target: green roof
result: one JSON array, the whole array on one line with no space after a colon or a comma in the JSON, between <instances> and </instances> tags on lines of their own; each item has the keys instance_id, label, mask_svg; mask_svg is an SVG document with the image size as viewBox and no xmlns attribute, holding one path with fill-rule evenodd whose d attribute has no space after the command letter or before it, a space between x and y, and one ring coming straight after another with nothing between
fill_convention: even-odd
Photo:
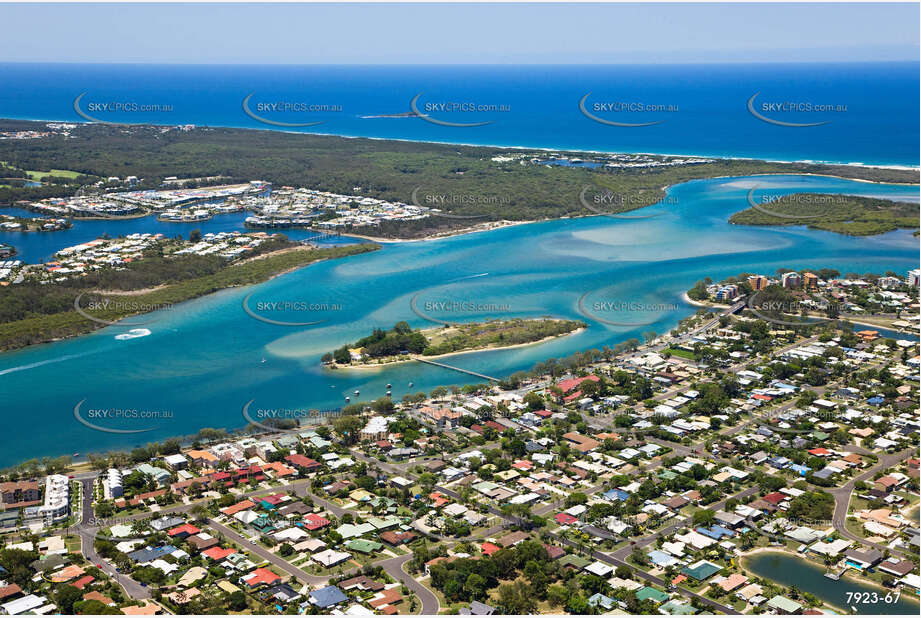
<instances>
[{"instance_id":1,"label":"green roof","mask_svg":"<svg viewBox=\"0 0 921 618\"><path fill-rule=\"evenodd\" d=\"M682 569L681 572L689 577L699 581L705 580L721 570L721 567L718 566L709 562L704 561L693 566L694 567L689 566Z\"/></svg>"},{"instance_id":2,"label":"green roof","mask_svg":"<svg viewBox=\"0 0 921 618\"><path fill-rule=\"evenodd\" d=\"M666 480L670 480L675 479L678 475L674 471L668 470L664 470L658 474L659 478Z\"/></svg>"},{"instance_id":3,"label":"green roof","mask_svg":"<svg viewBox=\"0 0 921 618\"><path fill-rule=\"evenodd\" d=\"M768 601L768 606L774 608L778 609L786 613L796 613L802 608L801 604L785 597L781 595L776 595Z\"/></svg>"},{"instance_id":4,"label":"green roof","mask_svg":"<svg viewBox=\"0 0 921 618\"><path fill-rule=\"evenodd\" d=\"M378 542L362 539L354 539L347 542L344 546L348 549L362 553L370 553L376 551L378 551L383 548L382 544Z\"/></svg>"},{"instance_id":5,"label":"green roof","mask_svg":"<svg viewBox=\"0 0 921 618\"><path fill-rule=\"evenodd\" d=\"M644 600L651 599L656 602L661 603L669 599L669 594L652 587L647 586L636 591L635 595L638 600Z\"/></svg>"},{"instance_id":6,"label":"green roof","mask_svg":"<svg viewBox=\"0 0 921 618\"><path fill-rule=\"evenodd\" d=\"M368 523L369 523L379 530L399 526L402 522L400 518L391 515L383 518L373 517L368 519Z\"/></svg>"},{"instance_id":7,"label":"green roof","mask_svg":"<svg viewBox=\"0 0 921 618\"><path fill-rule=\"evenodd\" d=\"M663 611L670 615L693 615L699 612L697 609L687 603L676 600L671 600L659 607L659 611Z\"/></svg>"},{"instance_id":8,"label":"green roof","mask_svg":"<svg viewBox=\"0 0 921 618\"><path fill-rule=\"evenodd\" d=\"M560 564L564 566L571 566L578 569L582 569L591 564L591 561L581 556L573 554L568 554L560 559Z\"/></svg>"}]
</instances>

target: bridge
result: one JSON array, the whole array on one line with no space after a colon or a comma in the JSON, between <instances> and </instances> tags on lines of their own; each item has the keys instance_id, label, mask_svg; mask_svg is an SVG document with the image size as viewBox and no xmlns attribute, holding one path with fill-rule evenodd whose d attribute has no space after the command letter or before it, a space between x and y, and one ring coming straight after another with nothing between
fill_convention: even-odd
<instances>
[{"instance_id":1,"label":"bridge","mask_svg":"<svg viewBox=\"0 0 921 618\"><path fill-rule=\"evenodd\" d=\"M419 362L447 369L495 382L501 381L497 378L465 369L448 365L446 364L419 357L413 357L413 359Z\"/></svg>"}]
</instances>

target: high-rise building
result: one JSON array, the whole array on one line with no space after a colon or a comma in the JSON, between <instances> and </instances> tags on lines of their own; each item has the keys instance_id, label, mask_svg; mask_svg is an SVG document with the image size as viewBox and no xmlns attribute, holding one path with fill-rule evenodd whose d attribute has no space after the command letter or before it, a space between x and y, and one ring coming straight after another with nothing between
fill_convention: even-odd
<instances>
[{"instance_id":1,"label":"high-rise building","mask_svg":"<svg viewBox=\"0 0 921 618\"><path fill-rule=\"evenodd\" d=\"M812 273L808 272L803 274L803 287L806 289L815 289L818 285L818 276Z\"/></svg>"},{"instance_id":2,"label":"high-rise building","mask_svg":"<svg viewBox=\"0 0 921 618\"><path fill-rule=\"evenodd\" d=\"M915 269L908 272L908 284L912 287L921 287L921 269Z\"/></svg>"},{"instance_id":3,"label":"high-rise building","mask_svg":"<svg viewBox=\"0 0 921 618\"><path fill-rule=\"evenodd\" d=\"M795 288L799 287L802 283L802 276L798 273L794 271L784 273L781 277L782 286L785 288Z\"/></svg>"}]
</instances>

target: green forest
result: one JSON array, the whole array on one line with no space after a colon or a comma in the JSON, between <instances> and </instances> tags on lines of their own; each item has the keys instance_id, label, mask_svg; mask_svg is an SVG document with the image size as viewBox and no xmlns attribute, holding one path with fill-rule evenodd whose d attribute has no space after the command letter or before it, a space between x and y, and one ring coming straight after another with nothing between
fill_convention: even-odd
<instances>
[{"instance_id":1,"label":"green forest","mask_svg":"<svg viewBox=\"0 0 921 618\"><path fill-rule=\"evenodd\" d=\"M729 219L730 223L745 225L806 225L810 228L829 231L852 236L866 236L880 234L901 228L914 229L917 236L919 225L919 213L918 204L857 196L803 193L797 193L784 196L770 202L735 213Z\"/></svg>"},{"instance_id":2,"label":"green forest","mask_svg":"<svg viewBox=\"0 0 921 618\"><path fill-rule=\"evenodd\" d=\"M482 216L475 221L530 220L597 214L584 206L580 197L588 186L591 195L609 194L630 197L606 202L605 211L614 213L637 209L661 200L667 186L693 179L768 173L818 173L886 182L918 183L918 172L799 163L779 163L750 160L718 160L705 164L640 168L570 168L494 161L490 158L516 149L349 138L256 130L200 127L187 131L163 131L162 127L87 124L76 127L69 138L54 136L40 139L0 141L0 160L21 170L64 169L95 178L138 176L138 189L159 187L164 177L195 178L222 175L223 182L268 181L275 186L295 186L411 203L414 190L463 198L443 207L451 215ZM430 217L421 220L356 231L391 237L411 237L471 225L471 220ZM0 205L58 195L72 195L79 187L69 178L70 184L29 187L0 187ZM0 119L0 130L35 129L45 126L41 123Z\"/></svg>"}]
</instances>

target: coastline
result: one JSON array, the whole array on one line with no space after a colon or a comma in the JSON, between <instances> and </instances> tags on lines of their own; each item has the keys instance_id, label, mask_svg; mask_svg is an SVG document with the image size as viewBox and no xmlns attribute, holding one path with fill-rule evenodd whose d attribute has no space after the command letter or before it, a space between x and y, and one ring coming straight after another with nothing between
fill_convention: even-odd
<instances>
[{"instance_id":1,"label":"coastline","mask_svg":"<svg viewBox=\"0 0 921 618\"><path fill-rule=\"evenodd\" d=\"M509 227L556 220L557 219L549 219L516 221L502 220L478 224L471 227L464 227L445 233L432 234L419 238L385 238L353 233L341 233L344 237L355 238L383 244L393 244L435 241L465 235L493 231Z\"/></svg>"},{"instance_id":2,"label":"coastline","mask_svg":"<svg viewBox=\"0 0 921 618\"><path fill-rule=\"evenodd\" d=\"M424 360L437 359L479 352L498 350L505 350L536 345L549 341L563 338L583 332L588 327L581 327L570 332L558 335L546 337L535 341L504 346L495 346L457 351L443 354L428 356L416 355ZM339 365L335 363L327 365L323 364L323 369L328 371L355 370L377 369L395 365L419 361L416 357L409 357L409 358L389 361L381 363L372 364L350 365Z\"/></svg>"},{"instance_id":3,"label":"coastline","mask_svg":"<svg viewBox=\"0 0 921 618\"><path fill-rule=\"evenodd\" d=\"M174 300L165 301L172 305L176 305L229 289L261 284L297 270L324 261L349 257L379 250L380 246L373 246L369 242L346 246L359 247L371 245L371 248L342 256L320 257L301 264L297 264L266 275L264 279L243 283L233 283L202 293L197 293ZM0 347L0 354L10 353L28 348L91 334L106 327L119 326L120 321L155 311L159 303L152 302L150 311L141 311L119 316L106 326L98 327L86 320L74 323L83 325L70 332L22 345ZM299 245L284 248L268 253L247 258L227 267L232 268L239 267L260 260L275 259L296 251L319 252L336 249L332 247L325 249L311 249ZM168 285L164 284L141 290L128 290L107 293L117 296L141 296L160 293L169 294L173 285L179 291L189 280ZM67 316L75 312L67 311L56 314L41 315L38 319L54 320L56 316ZM0 325L0 332L10 325L19 322L8 322ZM210 277L219 275L221 270Z\"/></svg>"},{"instance_id":4,"label":"coastline","mask_svg":"<svg viewBox=\"0 0 921 618\"><path fill-rule=\"evenodd\" d=\"M492 144L398 138L386 138L357 135L276 129L268 126L261 127L229 125L195 125L199 127L214 129L223 128L259 131L270 131L295 135L310 135L324 137L338 137L346 139L360 139L403 142L455 146L534 151L565 154L624 155L642 155L662 157L703 157L729 161L760 161L768 163L839 166L867 169L881 169L907 171L921 171L921 165L883 164L856 162L842 162L808 159L760 159L750 156L733 156L724 154L686 153L632 152L565 147L530 146L509 144ZM0 120L11 120L89 125L94 123L83 120L71 119L43 119L16 117L4 117ZM138 126L171 127L182 126L173 124L138 123Z\"/></svg>"},{"instance_id":5,"label":"coastline","mask_svg":"<svg viewBox=\"0 0 921 618\"><path fill-rule=\"evenodd\" d=\"M687 303L694 306L705 308L723 309L727 309L732 305L723 305L694 300L689 297L687 291L682 293L682 299Z\"/></svg>"}]
</instances>

